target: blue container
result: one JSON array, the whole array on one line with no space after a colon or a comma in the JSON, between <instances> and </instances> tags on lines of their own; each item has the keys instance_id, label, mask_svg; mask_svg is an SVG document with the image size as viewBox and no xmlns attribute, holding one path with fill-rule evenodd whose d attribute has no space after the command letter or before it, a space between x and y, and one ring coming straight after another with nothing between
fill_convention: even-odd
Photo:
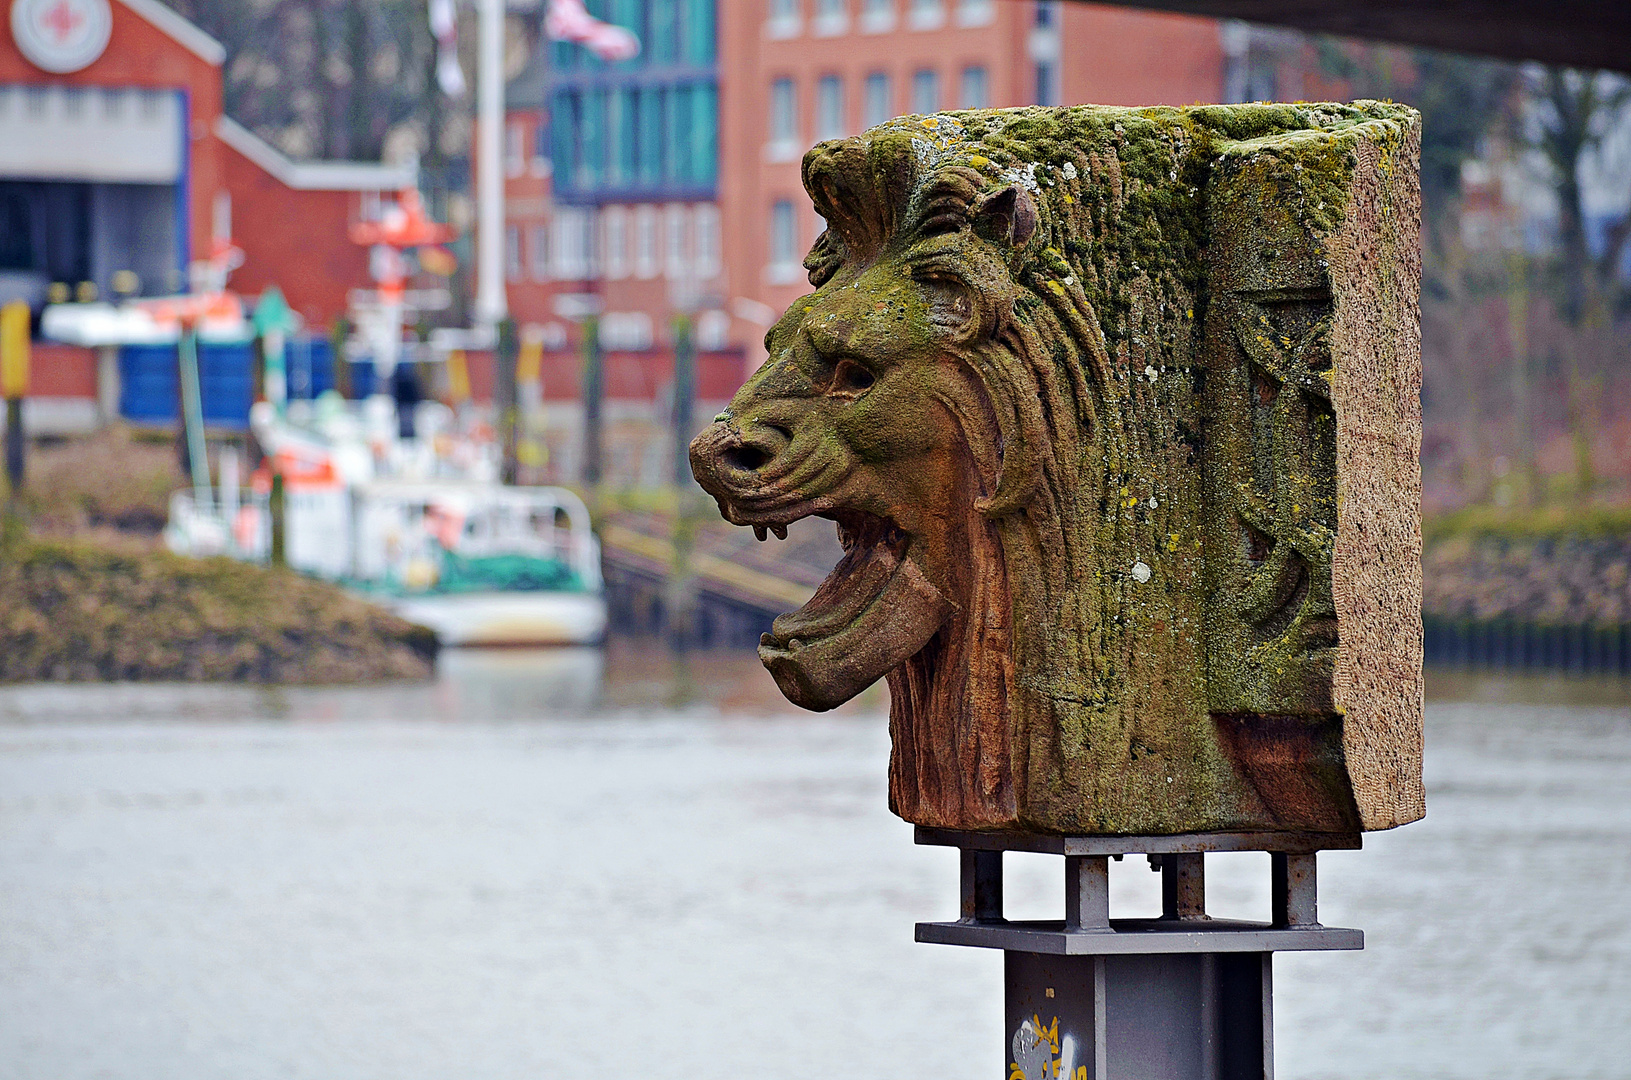
<instances>
[{"instance_id":1,"label":"blue container","mask_svg":"<svg viewBox=\"0 0 1631 1080\"><path fill-rule=\"evenodd\" d=\"M177 350L175 345L133 345L120 348L121 397L120 412L124 418L143 423L174 424L178 415ZM243 429L247 427L249 409L253 401L253 351L249 343L207 343L199 349L200 384L204 421L208 426Z\"/></svg>"},{"instance_id":2,"label":"blue container","mask_svg":"<svg viewBox=\"0 0 1631 1080\"><path fill-rule=\"evenodd\" d=\"M119 350L120 388L120 413L124 418L139 422L156 423L174 423L178 404L176 347L172 345L126 345Z\"/></svg>"},{"instance_id":3,"label":"blue container","mask_svg":"<svg viewBox=\"0 0 1631 1080\"><path fill-rule=\"evenodd\" d=\"M249 343L235 344L206 344L201 347L199 356L203 414L205 423L212 427L247 428L249 411L254 401L254 350Z\"/></svg>"},{"instance_id":4,"label":"blue container","mask_svg":"<svg viewBox=\"0 0 1631 1080\"><path fill-rule=\"evenodd\" d=\"M349 366L351 397L355 400L364 400L375 392L376 371L372 358L360 361L347 361Z\"/></svg>"},{"instance_id":5,"label":"blue container","mask_svg":"<svg viewBox=\"0 0 1631 1080\"><path fill-rule=\"evenodd\" d=\"M290 340L287 350L288 395L290 399L313 399L335 386L332 342L325 337L305 336Z\"/></svg>"}]
</instances>

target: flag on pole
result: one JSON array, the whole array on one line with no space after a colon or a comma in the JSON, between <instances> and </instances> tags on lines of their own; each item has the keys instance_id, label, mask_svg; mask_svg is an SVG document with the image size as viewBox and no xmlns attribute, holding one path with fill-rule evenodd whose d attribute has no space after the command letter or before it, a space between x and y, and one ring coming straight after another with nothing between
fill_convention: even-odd
<instances>
[{"instance_id":1,"label":"flag on pole","mask_svg":"<svg viewBox=\"0 0 1631 1080\"><path fill-rule=\"evenodd\" d=\"M545 20L545 30L550 39L580 43L602 60L612 62L632 59L640 53L641 45L637 36L626 28L607 23L589 14L582 0L550 0Z\"/></svg>"},{"instance_id":2,"label":"flag on pole","mask_svg":"<svg viewBox=\"0 0 1631 1080\"><path fill-rule=\"evenodd\" d=\"M443 93L450 97L460 97L466 92L466 83L458 60L457 39L457 21L453 0L429 0L429 21L431 30L438 46L436 73L438 83Z\"/></svg>"}]
</instances>

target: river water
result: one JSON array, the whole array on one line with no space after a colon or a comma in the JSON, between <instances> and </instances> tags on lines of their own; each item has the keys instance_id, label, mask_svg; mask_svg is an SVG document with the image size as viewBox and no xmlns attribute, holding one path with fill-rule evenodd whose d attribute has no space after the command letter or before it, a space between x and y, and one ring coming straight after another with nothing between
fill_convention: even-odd
<instances>
[{"instance_id":1,"label":"river water","mask_svg":"<svg viewBox=\"0 0 1631 1080\"><path fill-rule=\"evenodd\" d=\"M750 658L670 659L626 648L611 652L451 654L434 686L330 689L141 686L0 688L0 1078L507 1080L511 1078L889 1077L898 1080L1003 1079L999 953L912 943L914 920L955 917L955 853L919 847L884 807L887 742L881 694L826 717L791 714ZM1364 953L1282 954L1276 961L1277 1061L1280 1078L1569 1078L1631 1078L1631 712L1624 684L1436 681L1428 711L1428 819L1321 859L1321 919L1367 930ZM1209 857L1212 912L1267 917L1266 855ZM1021 918L1059 915L1060 861L1009 856L1009 913ZM1131 859L1112 868L1113 912L1131 916L1159 909L1158 877Z\"/></svg>"}]
</instances>

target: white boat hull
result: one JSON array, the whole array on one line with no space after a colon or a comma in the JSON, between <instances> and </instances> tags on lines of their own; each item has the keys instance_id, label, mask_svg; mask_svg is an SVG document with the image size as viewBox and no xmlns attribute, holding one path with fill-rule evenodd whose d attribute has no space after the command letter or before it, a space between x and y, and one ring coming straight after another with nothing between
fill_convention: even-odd
<instances>
[{"instance_id":1,"label":"white boat hull","mask_svg":"<svg viewBox=\"0 0 1631 1080\"><path fill-rule=\"evenodd\" d=\"M603 596L593 593L549 592L500 592L496 591L396 598L387 604L399 616L434 630L442 646L584 645L603 641L607 626L607 607Z\"/></svg>"}]
</instances>

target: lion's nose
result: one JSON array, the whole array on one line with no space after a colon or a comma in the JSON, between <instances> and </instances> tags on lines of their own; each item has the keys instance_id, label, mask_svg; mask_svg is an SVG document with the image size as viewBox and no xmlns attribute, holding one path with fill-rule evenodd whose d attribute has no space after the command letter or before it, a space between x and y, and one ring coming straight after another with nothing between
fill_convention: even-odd
<instances>
[{"instance_id":1,"label":"lion's nose","mask_svg":"<svg viewBox=\"0 0 1631 1080\"><path fill-rule=\"evenodd\" d=\"M791 442L791 433L778 425L755 421L721 421L710 425L693 440L690 450L693 473L706 489L712 481L728 484L751 484L757 482L756 474L777 458Z\"/></svg>"},{"instance_id":2,"label":"lion's nose","mask_svg":"<svg viewBox=\"0 0 1631 1080\"><path fill-rule=\"evenodd\" d=\"M727 446L723 452L724 460L729 467L743 472L756 472L775 459L791 442L791 434L779 426L761 423L743 424L739 436L734 445Z\"/></svg>"}]
</instances>

